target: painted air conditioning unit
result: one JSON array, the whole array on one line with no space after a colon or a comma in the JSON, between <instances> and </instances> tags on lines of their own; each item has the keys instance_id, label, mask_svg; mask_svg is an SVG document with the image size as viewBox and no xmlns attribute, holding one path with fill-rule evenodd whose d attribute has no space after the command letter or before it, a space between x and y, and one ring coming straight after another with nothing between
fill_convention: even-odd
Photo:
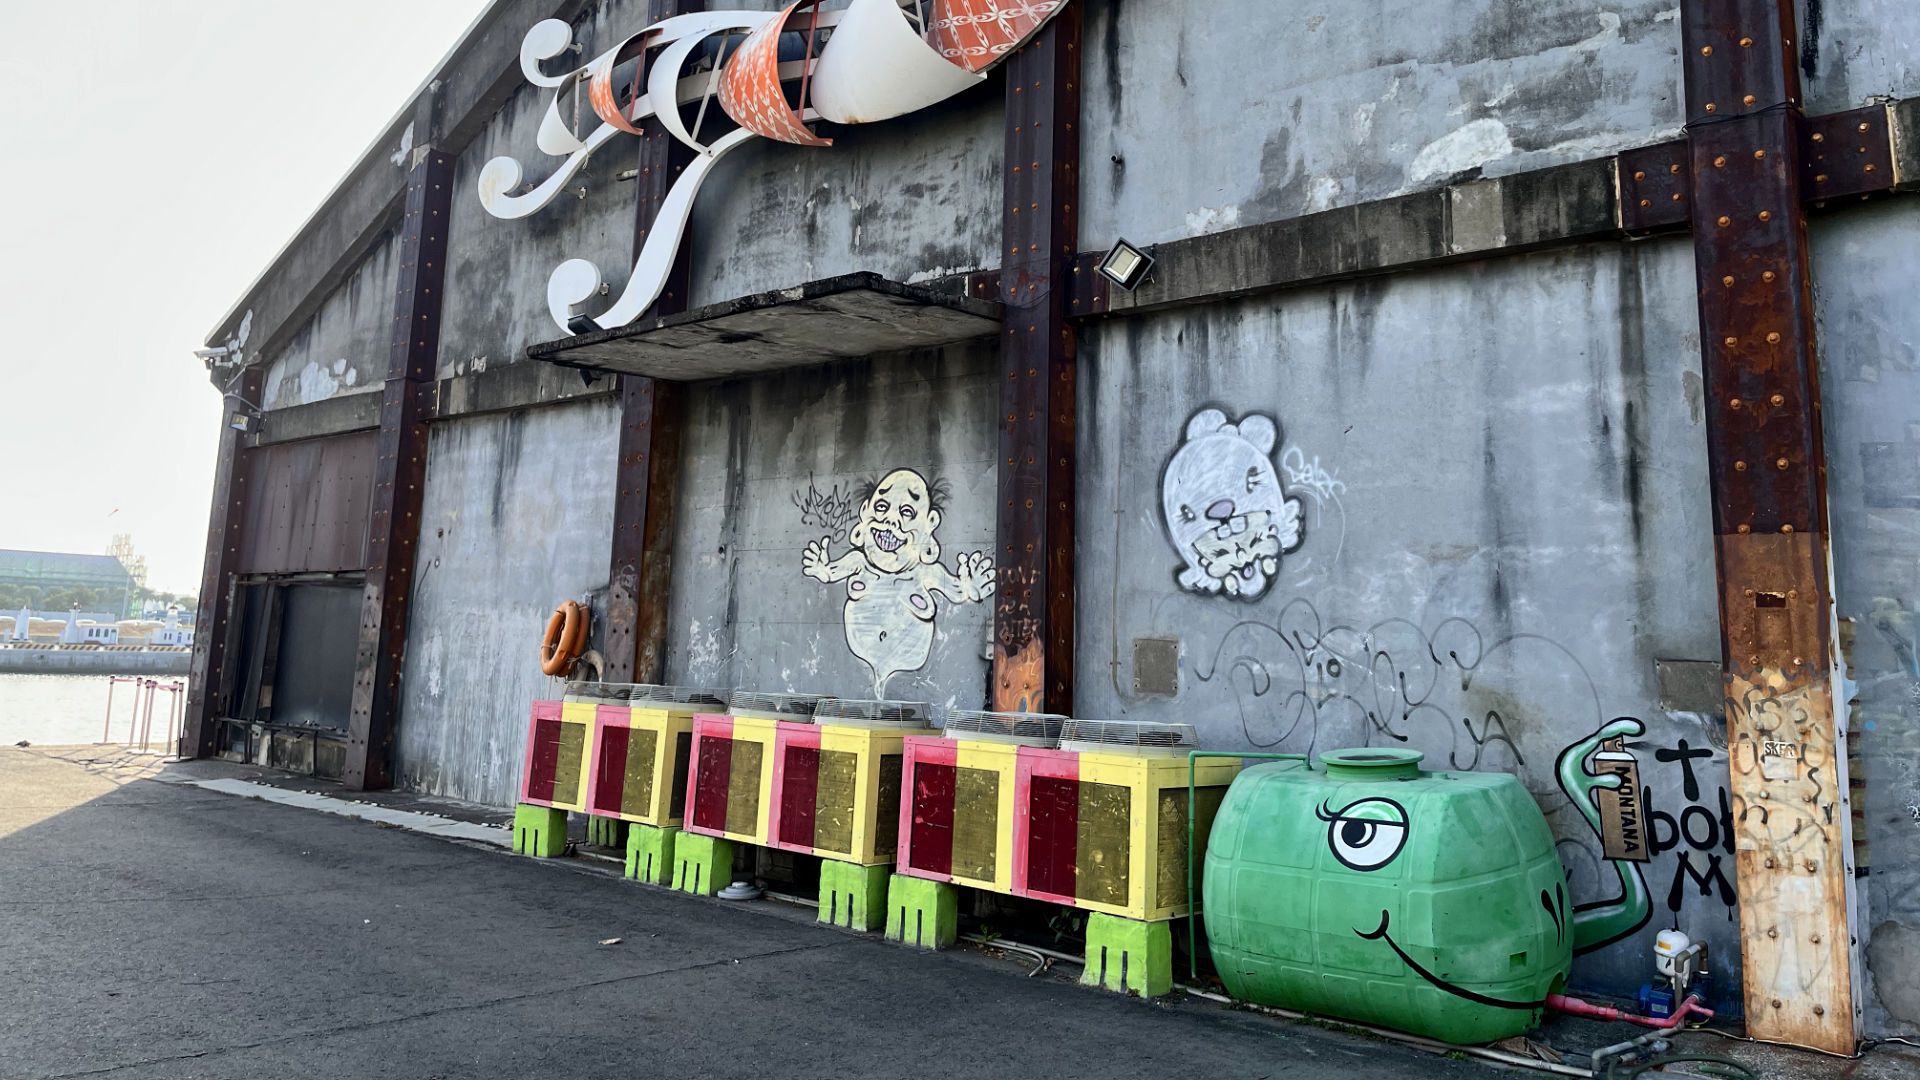
<instances>
[{"instance_id":1,"label":"painted air conditioning unit","mask_svg":"<svg viewBox=\"0 0 1920 1080\"><path fill-rule=\"evenodd\" d=\"M624 685L575 681L567 684L562 701L541 700L533 703L522 776L521 803L573 811L585 811L590 777L589 765L595 720L602 705L625 709L630 689Z\"/></svg>"},{"instance_id":2,"label":"painted air conditioning unit","mask_svg":"<svg viewBox=\"0 0 1920 1080\"><path fill-rule=\"evenodd\" d=\"M702 712L693 717L693 746L686 813L682 826L688 832L764 846L770 846L774 772L780 724L810 724L822 697L735 691L730 697L727 713Z\"/></svg>"},{"instance_id":3,"label":"painted air conditioning unit","mask_svg":"<svg viewBox=\"0 0 1920 1080\"><path fill-rule=\"evenodd\" d=\"M1202 846L1225 792L1242 765L1238 759L1204 758L1194 763L1196 821L1190 833L1188 808L1189 750L1196 747L1191 725L1073 720L1063 725L1060 749L1022 748L1017 765L1014 894L1136 920L1153 921L1185 915L1189 909L1186 884L1189 836Z\"/></svg>"},{"instance_id":4,"label":"painted air conditioning unit","mask_svg":"<svg viewBox=\"0 0 1920 1080\"><path fill-rule=\"evenodd\" d=\"M810 723L779 722L777 729L770 833L775 847L865 866L892 864L897 854L903 767L903 744L908 735L933 733L930 705L918 702L833 699L820 702Z\"/></svg>"},{"instance_id":5,"label":"painted air conditioning unit","mask_svg":"<svg viewBox=\"0 0 1920 1080\"><path fill-rule=\"evenodd\" d=\"M714 690L644 684L627 687L627 705L599 704L593 726L590 779L585 805L591 814L657 827L680 826L688 788L695 715L725 709L725 693Z\"/></svg>"},{"instance_id":6,"label":"painted air conditioning unit","mask_svg":"<svg viewBox=\"0 0 1920 1080\"><path fill-rule=\"evenodd\" d=\"M1018 756L1025 751L1055 747L1067 718L1057 715L949 710L941 737L912 735L903 741L906 798L902 800L898 829L903 841L896 872L1011 895L1014 881L1015 794Z\"/></svg>"}]
</instances>

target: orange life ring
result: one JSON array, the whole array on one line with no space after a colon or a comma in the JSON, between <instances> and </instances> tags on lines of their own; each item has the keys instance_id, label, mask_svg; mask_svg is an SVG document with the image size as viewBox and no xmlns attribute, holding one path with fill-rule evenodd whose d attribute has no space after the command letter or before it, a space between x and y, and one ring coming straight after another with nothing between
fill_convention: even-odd
<instances>
[{"instance_id":1,"label":"orange life ring","mask_svg":"<svg viewBox=\"0 0 1920 1080\"><path fill-rule=\"evenodd\" d=\"M557 606L548 621L540 650L541 669L547 676L563 676L569 672L583 651L587 634L587 611L578 603L569 599Z\"/></svg>"}]
</instances>

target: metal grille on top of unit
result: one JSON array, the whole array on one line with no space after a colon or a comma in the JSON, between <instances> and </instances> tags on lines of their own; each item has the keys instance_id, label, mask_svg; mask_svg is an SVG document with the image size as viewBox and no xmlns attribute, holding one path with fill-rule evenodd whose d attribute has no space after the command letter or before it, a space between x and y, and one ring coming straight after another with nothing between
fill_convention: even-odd
<instances>
[{"instance_id":1,"label":"metal grille on top of unit","mask_svg":"<svg viewBox=\"0 0 1920 1080\"><path fill-rule=\"evenodd\" d=\"M1081 751L1124 750L1141 751L1182 752L1197 748L1197 733L1191 724L1136 721L1110 721L1069 719L1063 726L1059 744L1062 749Z\"/></svg>"},{"instance_id":2,"label":"metal grille on top of unit","mask_svg":"<svg viewBox=\"0 0 1920 1080\"><path fill-rule=\"evenodd\" d=\"M564 700L576 702L617 705L627 703L635 687L631 684L619 684L580 680L572 680L565 685Z\"/></svg>"},{"instance_id":3,"label":"metal grille on top of unit","mask_svg":"<svg viewBox=\"0 0 1920 1080\"><path fill-rule=\"evenodd\" d=\"M724 691L712 689L650 684L636 684L631 689L631 700L637 704L643 703L709 705L725 710L728 696Z\"/></svg>"},{"instance_id":4,"label":"metal grille on top of unit","mask_svg":"<svg viewBox=\"0 0 1920 1080\"><path fill-rule=\"evenodd\" d=\"M974 739L1049 748L1057 746L1066 717L1054 714L1013 713L967 710L948 710L943 730L948 738Z\"/></svg>"},{"instance_id":5,"label":"metal grille on top of unit","mask_svg":"<svg viewBox=\"0 0 1920 1080\"><path fill-rule=\"evenodd\" d=\"M833 699L822 695L803 695L753 692L736 690L730 694L728 702L729 712L770 715L793 722L811 722L818 704Z\"/></svg>"},{"instance_id":6,"label":"metal grille on top of unit","mask_svg":"<svg viewBox=\"0 0 1920 1080\"><path fill-rule=\"evenodd\" d=\"M815 722L852 726L886 728L892 727L927 728L931 725L932 710L930 703L892 700L862 700L833 698L821 701L814 714Z\"/></svg>"}]
</instances>

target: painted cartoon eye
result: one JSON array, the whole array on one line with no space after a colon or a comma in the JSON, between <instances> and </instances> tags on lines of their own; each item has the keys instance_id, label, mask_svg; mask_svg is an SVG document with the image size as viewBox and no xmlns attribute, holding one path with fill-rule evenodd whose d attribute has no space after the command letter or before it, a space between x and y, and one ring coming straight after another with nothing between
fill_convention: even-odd
<instances>
[{"instance_id":1,"label":"painted cartoon eye","mask_svg":"<svg viewBox=\"0 0 1920 1080\"><path fill-rule=\"evenodd\" d=\"M1320 819L1329 823L1328 844L1336 859L1351 869L1362 871L1376 871L1392 861L1404 846L1408 831L1407 813L1399 803L1386 798L1367 798L1355 802L1336 812L1323 803L1315 813Z\"/></svg>"},{"instance_id":2,"label":"painted cartoon eye","mask_svg":"<svg viewBox=\"0 0 1920 1080\"><path fill-rule=\"evenodd\" d=\"M1184 523L1190 523L1196 520L1196 516L1190 506L1182 505L1179 509L1180 520Z\"/></svg>"},{"instance_id":3,"label":"painted cartoon eye","mask_svg":"<svg viewBox=\"0 0 1920 1080\"><path fill-rule=\"evenodd\" d=\"M874 512L877 514L885 514L889 508L889 503L885 500L877 500L873 505Z\"/></svg>"},{"instance_id":4,"label":"painted cartoon eye","mask_svg":"<svg viewBox=\"0 0 1920 1080\"><path fill-rule=\"evenodd\" d=\"M902 520L909 521L914 519L917 515L917 512L912 505L903 505L900 509L900 516Z\"/></svg>"},{"instance_id":5,"label":"painted cartoon eye","mask_svg":"<svg viewBox=\"0 0 1920 1080\"><path fill-rule=\"evenodd\" d=\"M1246 478L1246 489L1251 492L1258 488L1264 482L1264 478L1261 474L1261 470L1256 466L1249 469Z\"/></svg>"}]
</instances>

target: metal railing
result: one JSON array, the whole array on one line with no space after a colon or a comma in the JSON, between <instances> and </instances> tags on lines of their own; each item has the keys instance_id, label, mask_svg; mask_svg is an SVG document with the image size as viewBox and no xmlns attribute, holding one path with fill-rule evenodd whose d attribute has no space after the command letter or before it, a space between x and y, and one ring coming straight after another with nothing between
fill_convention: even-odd
<instances>
[{"instance_id":1,"label":"metal railing","mask_svg":"<svg viewBox=\"0 0 1920 1080\"><path fill-rule=\"evenodd\" d=\"M121 683L133 684L133 702L124 744L127 749L150 749L156 699L159 694L167 694L165 726L162 747L170 747L171 756L180 756L180 741L183 734L185 682L177 679L166 680L137 676L110 676L101 743L112 744L114 689Z\"/></svg>"}]
</instances>

